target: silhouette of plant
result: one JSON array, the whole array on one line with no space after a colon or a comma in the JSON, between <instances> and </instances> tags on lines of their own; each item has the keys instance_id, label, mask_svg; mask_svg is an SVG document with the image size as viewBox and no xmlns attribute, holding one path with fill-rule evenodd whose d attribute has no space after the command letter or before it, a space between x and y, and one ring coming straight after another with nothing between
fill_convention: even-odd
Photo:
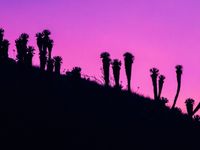
<instances>
[{"instance_id":1,"label":"silhouette of plant","mask_svg":"<svg viewBox=\"0 0 200 150\"><path fill-rule=\"evenodd\" d=\"M39 51L40 64L40 68L43 72L45 69L47 59L46 52L47 51L44 51L43 47L44 49L44 46L43 33L38 33L36 34L37 40L37 44Z\"/></svg>"},{"instance_id":2,"label":"silhouette of plant","mask_svg":"<svg viewBox=\"0 0 200 150\"><path fill-rule=\"evenodd\" d=\"M132 68L132 64L134 60L134 57L131 53L127 52L122 56L124 56L125 68L127 79L128 91L131 92L131 78Z\"/></svg>"},{"instance_id":3,"label":"silhouette of plant","mask_svg":"<svg viewBox=\"0 0 200 150\"><path fill-rule=\"evenodd\" d=\"M61 64L62 62L62 57L58 56L56 56L54 57L55 67L55 73L59 75L60 75Z\"/></svg>"},{"instance_id":4,"label":"silhouette of plant","mask_svg":"<svg viewBox=\"0 0 200 150\"><path fill-rule=\"evenodd\" d=\"M158 96L158 100L160 100L161 95L164 82L165 78L165 76L164 75L160 75L159 78L159 89Z\"/></svg>"},{"instance_id":5,"label":"silhouette of plant","mask_svg":"<svg viewBox=\"0 0 200 150\"><path fill-rule=\"evenodd\" d=\"M164 97L161 97L159 100L155 101L154 100L156 107L157 105L160 109L161 110L165 108L166 107L166 103L168 103L168 99Z\"/></svg>"},{"instance_id":6,"label":"silhouette of plant","mask_svg":"<svg viewBox=\"0 0 200 150\"><path fill-rule=\"evenodd\" d=\"M2 28L0 28L0 46L3 40L4 33L4 29Z\"/></svg>"},{"instance_id":7,"label":"silhouette of plant","mask_svg":"<svg viewBox=\"0 0 200 150\"><path fill-rule=\"evenodd\" d=\"M200 116L198 115L196 115L195 114L194 119L196 122L200 122Z\"/></svg>"},{"instance_id":8,"label":"silhouette of plant","mask_svg":"<svg viewBox=\"0 0 200 150\"><path fill-rule=\"evenodd\" d=\"M0 60L1 62L5 62L5 60L8 60L8 52L9 46L10 44L8 40L4 39L4 29L0 28Z\"/></svg>"},{"instance_id":9,"label":"silhouette of plant","mask_svg":"<svg viewBox=\"0 0 200 150\"><path fill-rule=\"evenodd\" d=\"M19 38L15 41L17 50L17 58L18 64L23 65L21 64L25 64L25 59L27 52L27 46L29 35L25 33L22 33Z\"/></svg>"},{"instance_id":10,"label":"silhouette of plant","mask_svg":"<svg viewBox=\"0 0 200 150\"><path fill-rule=\"evenodd\" d=\"M51 54L53 46L53 40L51 40L49 36L50 36L51 32L49 30L45 29L42 33L38 33L36 34L37 40L37 46L38 46L40 53L39 51L40 59L40 67L42 71L44 71L47 63L47 49L48 49L49 58L48 59L52 59L51 58ZM49 61L51 64L51 60Z\"/></svg>"},{"instance_id":11,"label":"silhouette of plant","mask_svg":"<svg viewBox=\"0 0 200 150\"><path fill-rule=\"evenodd\" d=\"M72 77L76 79L80 79L81 77L81 70L83 70L79 67L74 67L71 72Z\"/></svg>"},{"instance_id":12,"label":"silhouette of plant","mask_svg":"<svg viewBox=\"0 0 200 150\"><path fill-rule=\"evenodd\" d=\"M27 53L25 59L26 62L25 63L28 67L32 67L32 59L34 55L34 51L35 51L34 47L30 46L29 46L27 50Z\"/></svg>"},{"instance_id":13,"label":"silhouette of plant","mask_svg":"<svg viewBox=\"0 0 200 150\"><path fill-rule=\"evenodd\" d=\"M39 49L40 53L42 51L43 45L43 34L42 33L38 33L36 34L37 40L37 45Z\"/></svg>"},{"instance_id":14,"label":"silhouette of plant","mask_svg":"<svg viewBox=\"0 0 200 150\"><path fill-rule=\"evenodd\" d=\"M200 108L200 101L194 110L192 114L192 116L196 113L197 113Z\"/></svg>"},{"instance_id":15,"label":"silhouette of plant","mask_svg":"<svg viewBox=\"0 0 200 150\"><path fill-rule=\"evenodd\" d=\"M121 65L121 61L117 59L114 59L112 63L113 74L115 82L115 86L116 88L120 88L119 80L120 74Z\"/></svg>"},{"instance_id":16,"label":"silhouette of plant","mask_svg":"<svg viewBox=\"0 0 200 150\"><path fill-rule=\"evenodd\" d=\"M16 39L18 40L15 40L17 51L17 59L20 63L20 60L22 63L22 56L23 58L21 50L22 45L21 47L22 43L20 38Z\"/></svg>"},{"instance_id":17,"label":"silhouette of plant","mask_svg":"<svg viewBox=\"0 0 200 150\"><path fill-rule=\"evenodd\" d=\"M41 138L47 147L52 147L45 142L52 141L59 143L54 145L62 150L62 144L59 142L64 135L67 139L75 138L73 144L66 147L78 149L83 146L80 137L73 136L77 129L83 134L83 137L100 137L93 143L99 143L103 145L109 145L115 149L127 149L131 146L131 150L142 144L140 143L148 143L140 148L149 149L159 149L162 144L169 147L180 146L183 141L187 141L182 145L188 144L191 150L192 143L197 143L195 135L199 134L200 116L194 116L194 121L190 118L200 109L200 102L193 111L194 99L187 99L186 104L189 117L183 114L179 108L170 109L164 105L169 101L161 95L165 77L160 74L157 90L157 81L159 70L155 68L150 69L154 90L154 98L158 101L151 101L151 99L135 93L120 91L110 88L105 88L99 85L95 77L86 76L83 78L80 67L75 67L69 72L67 72L67 77L44 73L41 74L37 67L22 70L14 63L2 63L0 70L0 89L1 93L0 95L1 101L0 110L1 121L0 128L3 129L7 126L8 119L11 123L10 125L13 130L8 134L12 137L24 135L24 130L19 130L19 128L27 128L26 136L31 135L30 141L34 141L35 138L39 138L41 132ZM47 47L43 46L44 36L51 33L37 33L37 44L40 51L41 62L47 62L47 72L53 72L55 63L55 70L56 74L60 74L62 58L58 56L51 58L51 54L53 46L53 41L49 38ZM101 56L104 67L104 79L107 86L113 82L109 78L109 68L111 63L114 75L115 87L120 90L120 76L121 62L117 59L111 62L108 53ZM28 39L26 35L22 35L16 41L16 46L19 50L21 60L25 65L32 66L32 60L34 53L34 48L27 45ZM128 85L130 91L131 71L134 57L128 56L124 54L124 59ZM9 42L2 37L0 44L0 59L8 56L8 52ZM49 127L53 127L57 132L52 132L52 136L46 132ZM165 141L171 136L174 143L168 146ZM185 140L184 130L190 138ZM110 134L110 130L117 131L116 134ZM59 132L61 127L67 132ZM1 132L2 137L8 133ZM24 140L14 138L17 142ZM141 142L141 137L146 137ZM6 113L11 111L10 116ZM28 132L33 130L38 132ZM136 141L134 145L131 141ZM12 142L9 138L8 142ZM43 138L47 139L44 142ZM99 141L98 139L104 139Z\"/></svg>"},{"instance_id":18,"label":"silhouette of plant","mask_svg":"<svg viewBox=\"0 0 200 150\"><path fill-rule=\"evenodd\" d=\"M110 58L110 54L107 52L103 52L103 54L102 52L100 56L102 59L103 66L103 70L104 76L105 86L109 86L109 79L110 65L111 59Z\"/></svg>"},{"instance_id":19,"label":"silhouette of plant","mask_svg":"<svg viewBox=\"0 0 200 150\"><path fill-rule=\"evenodd\" d=\"M53 73L54 65L54 59L50 58L52 59L48 59L47 64L47 70L49 73Z\"/></svg>"},{"instance_id":20,"label":"silhouette of plant","mask_svg":"<svg viewBox=\"0 0 200 150\"><path fill-rule=\"evenodd\" d=\"M176 68L177 82L178 86L177 87L177 91L175 96L173 106L172 104L172 109L174 109L179 95L181 86L181 82L182 68L184 68L180 65L178 65L174 68Z\"/></svg>"},{"instance_id":21,"label":"silhouette of plant","mask_svg":"<svg viewBox=\"0 0 200 150\"><path fill-rule=\"evenodd\" d=\"M42 33L43 35L43 50L46 54L47 53L47 49L50 43L49 40L50 42L50 37L48 37L52 34L51 33L49 30L45 29L45 31L44 29Z\"/></svg>"},{"instance_id":22,"label":"silhouette of plant","mask_svg":"<svg viewBox=\"0 0 200 150\"><path fill-rule=\"evenodd\" d=\"M5 39L1 42L0 47L0 59L3 60L7 60L8 58L8 52L9 46L10 44L8 40Z\"/></svg>"},{"instance_id":23,"label":"silhouette of plant","mask_svg":"<svg viewBox=\"0 0 200 150\"><path fill-rule=\"evenodd\" d=\"M154 68L150 69L152 81L154 94L154 100L157 100L157 78L159 74L159 70L157 68Z\"/></svg>"},{"instance_id":24,"label":"silhouette of plant","mask_svg":"<svg viewBox=\"0 0 200 150\"><path fill-rule=\"evenodd\" d=\"M48 47L48 55L47 68L48 72L51 72L49 73L53 72L54 65L54 61L51 56L53 45L54 41L51 39L49 39L47 49Z\"/></svg>"},{"instance_id":25,"label":"silhouette of plant","mask_svg":"<svg viewBox=\"0 0 200 150\"><path fill-rule=\"evenodd\" d=\"M167 98L163 97L160 99L160 100L163 105L166 105L164 104L168 103L169 100Z\"/></svg>"},{"instance_id":26,"label":"silhouette of plant","mask_svg":"<svg viewBox=\"0 0 200 150\"><path fill-rule=\"evenodd\" d=\"M48 59L51 59L51 55L54 41L51 39L49 39L48 44L48 55L49 53Z\"/></svg>"},{"instance_id":27,"label":"silhouette of plant","mask_svg":"<svg viewBox=\"0 0 200 150\"><path fill-rule=\"evenodd\" d=\"M185 102L187 110L188 116L192 117L193 113L193 110L194 100L190 98L188 98Z\"/></svg>"}]
</instances>

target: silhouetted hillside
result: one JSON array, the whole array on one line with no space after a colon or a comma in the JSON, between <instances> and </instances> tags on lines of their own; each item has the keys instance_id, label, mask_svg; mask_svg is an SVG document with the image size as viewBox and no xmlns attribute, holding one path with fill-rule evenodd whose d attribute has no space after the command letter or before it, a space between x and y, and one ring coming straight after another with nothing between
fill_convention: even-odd
<instances>
[{"instance_id":1,"label":"silhouetted hillside","mask_svg":"<svg viewBox=\"0 0 200 150\"><path fill-rule=\"evenodd\" d=\"M0 126L1 146L5 146L9 149L19 149L23 148L28 149L90 149L95 150L120 149L179 149L188 147L189 149L198 148L198 135L200 135L200 123L183 114L177 109L172 110L165 106L164 103L155 101L126 91L122 91L118 88L111 88L107 86L103 86L96 83L80 77L75 71L70 72L66 75L61 75L54 73L49 73L36 68L29 68L23 67L10 60L5 64L0 66L0 115L1 121Z\"/></svg>"},{"instance_id":2,"label":"silhouetted hillside","mask_svg":"<svg viewBox=\"0 0 200 150\"><path fill-rule=\"evenodd\" d=\"M15 41L17 55L15 61L9 57L9 41L4 38L4 29L0 28L0 117L1 121L0 125L1 149L73 149L77 150L82 149L100 150L143 149L153 149L157 150L164 149L198 149L198 135L200 135L200 117L194 115L200 108L200 102L194 109L194 100L190 98L186 100L187 115L181 113L180 109L176 108L176 104L181 88L181 81L183 70L181 65L176 66L177 89L172 108L165 107L167 99L161 97L164 84L165 76L159 74L159 69L155 68L150 68L150 74L152 81L154 96L154 100L135 94L131 92L131 86L132 66L136 57L129 52L124 53L124 67L127 79L127 91L121 90L120 79L120 74L122 66L121 60L117 59L111 59L108 52L101 53L100 57L102 60L102 69L104 85L100 85L89 79L81 78L81 67L75 67L64 75L60 73L62 58L61 56L52 56L54 41L50 38L51 33L48 29L36 34L37 45L39 54L39 68L33 66L34 47L28 45L29 35L23 32ZM111 68L114 79L114 87L110 87L110 76Z\"/></svg>"}]
</instances>

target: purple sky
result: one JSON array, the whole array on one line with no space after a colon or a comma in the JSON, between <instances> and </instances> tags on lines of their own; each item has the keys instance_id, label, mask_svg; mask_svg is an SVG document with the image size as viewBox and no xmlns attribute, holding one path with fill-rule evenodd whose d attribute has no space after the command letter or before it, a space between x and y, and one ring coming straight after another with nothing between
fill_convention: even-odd
<instances>
[{"instance_id":1,"label":"purple sky","mask_svg":"<svg viewBox=\"0 0 200 150\"><path fill-rule=\"evenodd\" d=\"M177 105L185 109L184 103L185 99L190 97L195 99L197 105L200 97L200 44L200 0L105 0L36 0L32 1L24 0L0 0L0 6L1 11L0 16L0 26L5 29L5 38L9 39L11 43L10 52L10 56L13 57L14 41L20 33L25 32L30 35L30 45L35 45L35 33L47 28L52 31L52 37L55 41L55 45L53 51L53 55L62 55L64 60L63 69L70 69L74 66L81 66L84 74L95 76L100 80L102 75L100 70L101 66L101 61L99 56L102 51L109 51L112 58L118 58L123 60L122 56L124 52L129 51L133 53L136 58L133 65L132 80L132 89L137 92L146 96L153 97L152 86L149 70L152 66L160 69L160 73L165 75L166 79L163 91L163 95L169 99L171 104L175 95L176 89L176 80L175 65L182 64L184 68L183 72L181 93ZM124 67L122 65L121 78L124 86L126 86ZM34 59L34 64L38 64L37 53Z\"/></svg>"}]
</instances>

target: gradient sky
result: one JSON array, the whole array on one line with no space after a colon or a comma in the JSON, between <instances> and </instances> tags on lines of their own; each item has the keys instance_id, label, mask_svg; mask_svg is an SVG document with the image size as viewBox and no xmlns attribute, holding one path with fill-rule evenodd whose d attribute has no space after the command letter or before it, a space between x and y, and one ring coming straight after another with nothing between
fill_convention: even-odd
<instances>
[{"instance_id":1,"label":"gradient sky","mask_svg":"<svg viewBox=\"0 0 200 150\"><path fill-rule=\"evenodd\" d=\"M200 0L105 0L0 0L0 26L5 29L5 38L9 39L11 43L10 50L10 56L14 57L13 49L15 49L14 40L23 32L30 34L30 40L29 44L36 46L35 33L47 28L52 31L52 37L55 43L53 51L53 55L60 55L64 58L63 69L69 70L74 66L81 66L84 74L97 77L102 80L101 65L101 60L99 56L102 51L106 51L110 52L112 58L118 58L123 60L122 56L124 52L129 51L135 55L135 61L133 65L132 80L132 89L137 92L146 96L153 97L153 92L149 70L152 66L159 68L161 74L165 74L166 78L163 90L163 96L170 100L169 105L171 105L176 91L176 80L175 65L182 63L183 67L182 86L177 105L185 110L184 100L190 97L195 99L197 104L200 98L200 42ZM124 66L122 66L121 78L123 86L126 86L126 82ZM34 64L38 64L37 54L34 59Z\"/></svg>"}]
</instances>

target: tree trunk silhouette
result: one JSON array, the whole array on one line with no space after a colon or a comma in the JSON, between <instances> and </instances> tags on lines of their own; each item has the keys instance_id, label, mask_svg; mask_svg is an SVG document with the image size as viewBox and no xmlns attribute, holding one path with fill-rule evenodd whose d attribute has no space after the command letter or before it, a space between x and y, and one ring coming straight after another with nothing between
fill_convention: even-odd
<instances>
[{"instance_id":1,"label":"tree trunk silhouette","mask_svg":"<svg viewBox=\"0 0 200 150\"><path fill-rule=\"evenodd\" d=\"M103 52L102 54L101 52L100 58L102 59L103 69L104 78L105 86L109 86L109 81L110 67L110 61L111 63L110 54L107 52Z\"/></svg>"},{"instance_id":2,"label":"tree trunk silhouette","mask_svg":"<svg viewBox=\"0 0 200 150\"><path fill-rule=\"evenodd\" d=\"M55 63L55 73L58 75L60 75L60 71L61 65L60 63Z\"/></svg>"},{"instance_id":3,"label":"tree trunk silhouette","mask_svg":"<svg viewBox=\"0 0 200 150\"><path fill-rule=\"evenodd\" d=\"M125 52L123 56L124 56L125 68L125 69L127 80L128 91L131 92L131 80L132 66L134 60L134 56L129 52Z\"/></svg>"},{"instance_id":4,"label":"tree trunk silhouette","mask_svg":"<svg viewBox=\"0 0 200 150\"><path fill-rule=\"evenodd\" d=\"M165 76L164 75L160 75L159 78L159 88L158 86L159 90L158 93L158 97L157 97L159 101L161 99L161 95L162 91L165 78Z\"/></svg>"},{"instance_id":5,"label":"tree trunk silhouette","mask_svg":"<svg viewBox=\"0 0 200 150\"><path fill-rule=\"evenodd\" d=\"M4 29L2 28L0 28L0 46L2 44L4 35Z\"/></svg>"},{"instance_id":6,"label":"tree trunk silhouette","mask_svg":"<svg viewBox=\"0 0 200 150\"><path fill-rule=\"evenodd\" d=\"M119 81L120 72L120 68L114 68L113 71L115 83L115 87L119 87L120 86Z\"/></svg>"},{"instance_id":7,"label":"tree trunk silhouette","mask_svg":"<svg viewBox=\"0 0 200 150\"><path fill-rule=\"evenodd\" d=\"M42 54L40 57L40 68L43 72L45 69L47 59L45 55Z\"/></svg>"},{"instance_id":8,"label":"tree trunk silhouette","mask_svg":"<svg viewBox=\"0 0 200 150\"><path fill-rule=\"evenodd\" d=\"M191 117L192 117L193 112L194 100L190 98L188 98L185 102L187 110L188 116Z\"/></svg>"},{"instance_id":9,"label":"tree trunk silhouette","mask_svg":"<svg viewBox=\"0 0 200 150\"><path fill-rule=\"evenodd\" d=\"M187 108L188 116L192 117L193 111L193 105L189 104L187 104Z\"/></svg>"},{"instance_id":10,"label":"tree trunk silhouette","mask_svg":"<svg viewBox=\"0 0 200 150\"><path fill-rule=\"evenodd\" d=\"M53 59L49 59L47 65L47 70L49 73L53 73L54 63Z\"/></svg>"},{"instance_id":11,"label":"tree trunk silhouette","mask_svg":"<svg viewBox=\"0 0 200 150\"><path fill-rule=\"evenodd\" d=\"M25 63L28 68L32 67L32 56L31 55L27 55L25 58Z\"/></svg>"},{"instance_id":12,"label":"tree trunk silhouette","mask_svg":"<svg viewBox=\"0 0 200 150\"><path fill-rule=\"evenodd\" d=\"M49 56L48 57L50 61L51 58L51 52L53 51L49 51Z\"/></svg>"},{"instance_id":13,"label":"tree trunk silhouette","mask_svg":"<svg viewBox=\"0 0 200 150\"><path fill-rule=\"evenodd\" d=\"M106 61L107 62L103 62L103 66L104 76L105 86L109 86L109 74L110 62Z\"/></svg>"},{"instance_id":14,"label":"tree trunk silhouette","mask_svg":"<svg viewBox=\"0 0 200 150\"><path fill-rule=\"evenodd\" d=\"M127 79L128 87L128 91L131 92L131 76L132 68L132 64L133 63L125 62L125 67Z\"/></svg>"},{"instance_id":15,"label":"tree trunk silhouette","mask_svg":"<svg viewBox=\"0 0 200 150\"><path fill-rule=\"evenodd\" d=\"M117 60L119 59L114 59L112 63L113 74L115 82L115 87L118 88L120 87L119 81L120 73L121 65L121 61Z\"/></svg>"},{"instance_id":16,"label":"tree trunk silhouette","mask_svg":"<svg viewBox=\"0 0 200 150\"><path fill-rule=\"evenodd\" d=\"M172 106L172 109L174 109L179 95L181 86L181 77L182 76L178 77L177 84L178 82L177 90L174 100L174 102Z\"/></svg>"},{"instance_id":17,"label":"tree trunk silhouette","mask_svg":"<svg viewBox=\"0 0 200 150\"><path fill-rule=\"evenodd\" d=\"M150 69L152 81L153 87L154 96L154 100L157 100L157 95L158 97L157 92L157 78L159 74L159 70L157 68L154 68Z\"/></svg>"},{"instance_id":18,"label":"tree trunk silhouette","mask_svg":"<svg viewBox=\"0 0 200 150\"><path fill-rule=\"evenodd\" d=\"M154 77L152 77L152 81L154 94L154 100L157 100L157 79Z\"/></svg>"},{"instance_id":19,"label":"tree trunk silhouette","mask_svg":"<svg viewBox=\"0 0 200 150\"><path fill-rule=\"evenodd\" d=\"M163 85L164 84L159 84L159 91L158 95L158 99L159 101L161 96Z\"/></svg>"}]
</instances>

